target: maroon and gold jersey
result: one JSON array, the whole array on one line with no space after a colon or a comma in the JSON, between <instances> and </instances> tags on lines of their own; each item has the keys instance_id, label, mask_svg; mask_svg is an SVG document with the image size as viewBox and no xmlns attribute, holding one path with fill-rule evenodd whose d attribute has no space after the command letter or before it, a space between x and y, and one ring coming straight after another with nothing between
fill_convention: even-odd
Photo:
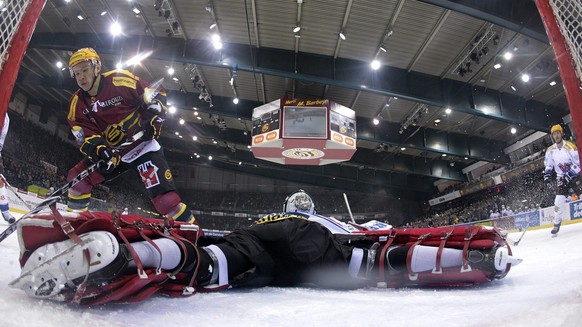
<instances>
[{"instance_id":1,"label":"maroon and gold jersey","mask_svg":"<svg viewBox=\"0 0 582 327\"><path fill-rule=\"evenodd\" d=\"M80 89L71 97L67 119L79 146L83 143L85 138L95 135L102 135L110 146L120 145L141 130L142 121L152 117L152 114L147 112L147 105L144 99L144 90L150 85L126 70L114 70L102 74L98 91L95 97ZM165 105L166 101L166 95L165 90L160 90L155 97Z\"/></svg>"}]
</instances>

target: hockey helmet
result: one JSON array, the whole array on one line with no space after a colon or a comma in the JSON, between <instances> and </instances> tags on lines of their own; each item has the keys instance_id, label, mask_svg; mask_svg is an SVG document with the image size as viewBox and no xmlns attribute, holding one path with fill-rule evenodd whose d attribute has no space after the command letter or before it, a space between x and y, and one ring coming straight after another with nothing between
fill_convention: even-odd
<instances>
[{"instance_id":1,"label":"hockey helmet","mask_svg":"<svg viewBox=\"0 0 582 327\"><path fill-rule=\"evenodd\" d=\"M563 129L561 125L557 124L551 127L551 133L553 133L557 131L560 131L563 135Z\"/></svg>"},{"instance_id":2,"label":"hockey helmet","mask_svg":"<svg viewBox=\"0 0 582 327\"><path fill-rule=\"evenodd\" d=\"M70 73L74 79L74 74L73 67L85 61L90 61L95 68L95 74L98 75L97 66L101 66L101 61L99 56L96 51L92 48L82 48L73 53L70 59L68 64Z\"/></svg>"},{"instance_id":3,"label":"hockey helmet","mask_svg":"<svg viewBox=\"0 0 582 327\"><path fill-rule=\"evenodd\" d=\"M307 194L304 190L300 190L292 194L287 197L284 204L283 211L286 212L299 212L311 214L315 214L315 208L314 203L312 199L309 194Z\"/></svg>"}]
</instances>

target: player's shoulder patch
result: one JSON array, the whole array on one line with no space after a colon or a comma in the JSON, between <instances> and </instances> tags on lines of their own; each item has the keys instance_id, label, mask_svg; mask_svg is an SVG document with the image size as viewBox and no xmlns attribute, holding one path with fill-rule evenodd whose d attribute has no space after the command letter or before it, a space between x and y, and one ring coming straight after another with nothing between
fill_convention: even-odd
<instances>
[{"instance_id":1,"label":"player's shoulder patch","mask_svg":"<svg viewBox=\"0 0 582 327\"><path fill-rule=\"evenodd\" d=\"M128 70L120 69L116 69L103 73L104 78L105 77L108 77L112 75L114 76L118 76L127 77L131 78L139 82L140 78L129 71Z\"/></svg>"},{"instance_id":2,"label":"player's shoulder patch","mask_svg":"<svg viewBox=\"0 0 582 327\"><path fill-rule=\"evenodd\" d=\"M546 148L546 153L551 151L555 146L555 144L553 144L549 146Z\"/></svg>"},{"instance_id":3,"label":"player's shoulder patch","mask_svg":"<svg viewBox=\"0 0 582 327\"><path fill-rule=\"evenodd\" d=\"M565 147L569 150L577 150L577 147L573 142L569 141L565 141Z\"/></svg>"}]
</instances>

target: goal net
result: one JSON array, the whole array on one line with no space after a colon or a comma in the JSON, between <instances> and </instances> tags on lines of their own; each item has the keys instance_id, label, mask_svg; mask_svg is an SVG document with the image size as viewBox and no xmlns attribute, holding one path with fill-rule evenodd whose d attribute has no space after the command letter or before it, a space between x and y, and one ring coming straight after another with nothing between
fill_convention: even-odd
<instances>
[{"instance_id":1,"label":"goal net","mask_svg":"<svg viewBox=\"0 0 582 327\"><path fill-rule=\"evenodd\" d=\"M575 133L578 139L582 139L582 2L579 0L535 0L536 5L543 21L550 43L555 53L558 67L565 91L572 118Z\"/></svg>"},{"instance_id":2,"label":"goal net","mask_svg":"<svg viewBox=\"0 0 582 327\"><path fill-rule=\"evenodd\" d=\"M0 129L2 125L3 127L5 115L23 57L41 12L47 0L0 0L0 80L2 84L0 91Z\"/></svg>"}]
</instances>

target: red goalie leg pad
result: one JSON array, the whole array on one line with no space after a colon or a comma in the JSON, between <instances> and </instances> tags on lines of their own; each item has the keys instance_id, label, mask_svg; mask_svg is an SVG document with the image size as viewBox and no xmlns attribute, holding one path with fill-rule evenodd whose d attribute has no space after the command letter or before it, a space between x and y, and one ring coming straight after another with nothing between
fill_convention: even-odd
<instances>
[{"instance_id":1,"label":"red goalie leg pad","mask_svg":"<svg viewBox=\"0 0 582 327\"><path fill-rule=\"evenodd\" d=\"M152 219L136 215L127 215L119 216L115 214L99 212L90 212L74 213L69 212L60 214L66 222L68 230L80 235L92 231L107 231L114 235L119 243L125 246L130 243L158 239L166 236L163 231L168 231L173 240L187 241L196 245L199 231L198 226L169 220ZM98 279L92 282L90 274L86 290L82 292L80 303L92 305L111 302L128 303L142 300L158 292L162 292L172 296L186 296L194 294L195 290L190 287L185 291L190 280L182 278L171 279L169 275L176 275L179 271L168 271L162 270L158 275L155 268L145 269L145 273L137 274L137 267L122 271L108 280ZM23 267L31 255L37 248L47 244L64 241L69 238L51 214L37 214L27 219L22 221L18 228L21 250L20 262ZM62 294L64 299L72 300L76 290L72 289L64 289ZM179 273L184 277L188 274Z\"/></svg>"},{"instance_id":2,"label":"red goalie leg pad","mask_svg":"<svg viewBox=\"0 0 582 327\"><path fill-rule=\"evenodd\" d=\"M453 227L419 228L395 229L384 231L364 232L369 236L378 241L383 245L390 243L390 246L405 246L408 250L405 261L399 262L407 267L401 269L388 271L384 264L387 246L382 246L377 262L381 265L378 270L378 285L392 287L415 286L461 286L482 283L502 278L509 272L511 259L504 267L496 266L494 260L497 256L506 260L512 254L509 246L504 237L497 228L478 226L457 226ZM437 248L435 262L432 271L413 273L411 263L414 250L419 245ZM462 263L457 267L441 268L441 262L444 248L454 249L462 253Z\"/></svg>"}]
</instances>

